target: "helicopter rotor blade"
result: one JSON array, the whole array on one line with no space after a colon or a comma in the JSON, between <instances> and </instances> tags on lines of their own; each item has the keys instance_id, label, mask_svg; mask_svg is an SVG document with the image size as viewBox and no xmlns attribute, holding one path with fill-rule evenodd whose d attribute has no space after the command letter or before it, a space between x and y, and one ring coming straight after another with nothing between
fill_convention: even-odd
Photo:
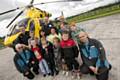
<instances>
[{"instance_id":1,"label":"helicopter rotor blade","mask_svg":"<svg viewBox=\"0 0 120 80\"><path fill-rule=\"evenodd\" d=\"M34 0L31 0L30 4L32 5L34 2Z\"/></svg>"},{"instance_id":2,"label":"helicopter rotor blade","mask_svg":"<svg viewBox=\"0 0 120 80\"><path fill-rule=\"evenodd\" d=\"M20 15L25 11L23 10L16 16L15 17L9 24L8 24L6 28L10 28L9 27Z\"/></svg>"},{"instance_id":3,"label":"helicopter rotor blade","mask_svg":"<svg viewBox=\"0 0 120 80\"><path fill-rule=\"evenodd\" d=\"M0 13L0 15L3 15L17 10L24 8L33 6L38 5L47 4L51 3L64 2L79 2L83 0L71 0L59 1L54 1L50 2L40 3L33 4L34 2L34 0L31 0L30 4L26 6L20 7L16 7L18 8L13 9Z\"/></svg>"},{"instance_id":4,"label":"helicopter rotor blade","mask_svg":"<svg viewBox=\"0 0 120 80\"><path fill-rule=\"evenodd\" d=\"M23 10L16 16L15 17L7 26L6 28L10 28L9 27L19 16L23 13L25 9ZM31 0L30 5L32 5L34 1L35 0ZM16 28L14 27L11 32ZM19 9L21 8L16 8ZM15 8L14 10L16 10ZM27 7L28 7L28 6L27 5ZM11 11L12 11L12 10L11 9Z\"/></svg>"},{"instance_id":5,"label":"helicopter rotor blade","mask_svg":"<svg viewBox=\"0 0 120 80\"><path fill-rule=\"evenodd\" d=\"M18 7L14 9L13 9L0 13L0 15L6 14L12 12L13 12L20 9L27 7L28 6L24 6L22 7ZM30 5L31 7L34 2L34 0L31 0L29 7Z\"/></svg>"},{"instance_id":6,"label":"helicopter rotor blade","mask_svg":"<svg viewBox=\"0 0 120 80\"><path fill-rule=\"evenodd\" d=\"M18 7L14 9L9 10L1 13L0 14L1 15L12 12L17 10L20 9L27 7L28 6L24 6L22 7ZM30 5L32 5L34 1L35 0L31 0Z\"/></svg>"},{"instance_id":7,"label":"helicopter rotor blade","mask_svg":"<svg viewBox=\"0 0 120 80\"><path fill-rule=\"evenodd\" d=\"M6 35L12 35L12 33L16 27L16 25L15 25L11 27L10 30L10 32Z\"/></svg>"},{"instance_id":8,"label":"helicopter rotor blade","mask_svg":"<svg viewBox=\"0 0 120 80\"><path fill-rule=\"evenodd\" d=\"M33 4L33 6L37 5L46 4L52 3L65 2L79 2L84 0L66 0L64 1L58 1L46 2Z\"/></svg>"},{"instance_id":9,"label":"helicopter rotor blade","mask_svg":"<svg viewBox=\"0 0 120 80\"><path fill-rule=\"evenodd\" d=\"M16 9L12 9L1 13L0 14L1 15L12 12L17 10L21 8L24 8L22 7L17 7Z\"/></svg>"}]
</instances>

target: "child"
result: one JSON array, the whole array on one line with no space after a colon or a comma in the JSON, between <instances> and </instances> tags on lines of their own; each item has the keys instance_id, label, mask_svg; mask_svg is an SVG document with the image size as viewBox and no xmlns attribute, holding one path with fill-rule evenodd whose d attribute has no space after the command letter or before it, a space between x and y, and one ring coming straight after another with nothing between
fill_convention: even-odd
<instances>
[{"instance_id":1,"label":"child","mask_svg":"<svg viewBox=\"0 0 120 80\"><path fill-rule=\"evenodd\" d=\"M37 46L37 42L34 40L31 41L32 46L32 50L34 53L36 57L39 61L39 66L42 72L44 77L47 75L50 75L50 72L47 62L43 59L40 48Z\"/></svg>"},{"instance_id":2,"label":"child","mask_svg":"<svg viewBox=\"0 0 120 80\"><path fill-rule=\"evenodd\" d=\"M29 33L30 38L28 40L28 46L31 50L31 41L34 40L34 33L35 32L31 31Z\"/></svg>"},{"instance_id":3,"label":"child","mask_svg":"<svg viewBox=\"0 0 120 80\"><path fill-rule=\"evenodd\" d=\"M64 31L70 31L70 29L68 25L63 22L61 23L60 24L59 28L60 26L59 31L61 33Z\"/></svg>"},{"instance_id":4,"label":"child","mask_svg":"<svg viewBox=\"0 0 120 80\"><path fill-rule=\"evenodd\" d=\"M53 45L49 42L45 40L47 39L43 38L41 40L42 48L42 52L44 56L45 61L46 60L51 71L51 76L55 76L54 75L55 72L56 74L57 75L59 71L56 70L55 61L54 60L54 56Z\"/></svg>"},{"instance_id":5,"label":"child","mask_svg":"<svg viewBox=\"0 0 120 80\"><path fill-rule=\"evenodd\" d=\"M79 49L78 44L80 44L80 41L78 37L77 36L78 33L82 31L86 31L79 26L77 26L75 22L71 22L70 27L72 39L74 40L78 48L78 51ZM79 52L78 59L77 60L80 66L81 64L82 66L82 61L81 57L80 52Z\"/></svg>"},{"instance_id":6,"label":"child","mask_svg":"<svg viewBox=\"0 0 120 80\"><path fill-rule=\"evenodd\" d=\"M70 39L70 36L68 31L64 31L63 33L62 31L62 40L60 44L61 48L61 55L62 61L66 63L68 68L68 71L70 71L74 70L76 73L78 70L79 65L78 62L76 60L76 59L78 56L79 51L78 50L76 45L75 44L74 40Z\"/></svg>"},{"instance_id":7,"label":"child","mask_svg":"<svg viewBox=\"0 0 120 80\"><path fill-rule=\"evenodd\" d=\"M75 39L73 40L77 43L76 44L80 43L80 41L78 37L77 39L77 34L82 31L86 31L75 24L77 23L73 22L71 22L70 27L70 28L72 39Z\"/></svg>"},{"instance_id":8,"label":"child","mask_svg":"<svg viewBox=\"0 0 120 80\"><path fill-rule=\"evenodd\" d=\"M58 37L54 37L53 40L53 46L55 59L55 63L57 68L58 69L62 68L59 66L61 66L60 55L60 39Z\"/></svg>"}]
</instances>

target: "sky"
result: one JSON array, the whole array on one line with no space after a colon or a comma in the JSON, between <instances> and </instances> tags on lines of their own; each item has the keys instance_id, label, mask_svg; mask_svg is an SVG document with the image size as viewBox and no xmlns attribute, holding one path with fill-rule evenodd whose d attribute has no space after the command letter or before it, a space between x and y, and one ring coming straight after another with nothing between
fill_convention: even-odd
<instances>
[{"instance_id":1,"label":"sky","mask_svg":"<svg viewBox=\"0 0 120 80\"><path fill-rule=\"evenodd\" d=\"M74 2L67 2L53 3L36 6L34 7L37 7L50 13L52 13L53 16L50 18L53 19L61 15L61 11L63 11L65 17L69 17L75 15L85 12L86 12L95 8L106 5L119 1L120 0L82 0L84 1ZM24 6L28 4L29 4L30 0L1 0L0 7L0 12L3 12L7 10L16 8L17 7ZM6 27L14 17L19 11L19 10L14 12L1 16L0 17L0 37L2 37L6 35L7 35L7 34L9 30L10 29L6 29ZM45 0L35 0L34 4L41 2L45 2ZM62 1L60 0L46 0L46 2L55 1Z\"/></svg>"}]
</instances>

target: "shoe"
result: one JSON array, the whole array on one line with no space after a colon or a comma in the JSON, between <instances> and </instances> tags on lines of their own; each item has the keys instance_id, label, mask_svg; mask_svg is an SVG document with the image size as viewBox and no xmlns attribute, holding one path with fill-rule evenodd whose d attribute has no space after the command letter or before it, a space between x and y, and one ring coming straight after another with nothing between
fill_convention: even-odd
<instances>
[{"instance_id":1,"label":"shoe","mask_svg":"<svg viewBox=\"0 0 120 80\"><path fill-rule=\"evenodd\" d=\"M44 74L43 77L46 77L46 74Z\"/></svg>"},{"instance_id":2,"label":"shoe","mask_svg":"<svg viewBox=\"0 0 120 80\"><path fill-rule=\"evenodd\" d=\"M65 75L65 71L62 71L62 74Z\"/></svg>"},{"instance_id":3,"label":"shoe","mask_svg":"<svg viewBox=\"0 0 120 80\"><path fill-rule=\"evenodd\" d=\"M80 75L79 77L78 75L77 78L78 80L81 79Z\"/></svg>"},{"instance_id":4,"label":"shoe","mask_svg":"<svg viewBox=\"0 0 120 80\"><path fill-rule=\"evenodd\" d=\"M48 73L48 77L49 76L52 74Z\"/></svg>"},{"instance_id":5,"label":"shoe","mask_svg":"<svg viewBox=\"0 0 120 80\"><path fill-rule=\"evenodd\" d=\"M37 75L40 73L38 71L33 73L35 73Z\"/></svg>"},{"instance_id":6,"label":"shoe","mask_svg":"<svg viewBox=\"0 0 120 80\"><path fill-rule=\"evenodd\" d=\"M54 76L54 73L51 73L51 76Z\"/></svg>"},{"instance_id":7,"label":"shoe","mask_svg":"<svg viewBox=\"0 0 120 80\"><path fill-rule=\"evenodd\" d=\"M77 79L82 79L82 73L78 73L77 75Z\"/></svg>"},{"instance_id":8,"label":"shoe","mask_svg":"<svg viewBox=\"0 0 120 80\"><path fill-rule=\"evenodd\" d=\"M59 73L59 71L56 71L55 75L58 75Z\"/></svg>"},{"instance_id":9,"label":"shoe","mask_svg":"<svg viewBox=\"0 0 120 80\"><path fill-rule=\"evenodd\" d=\"M72 74L72 79L74 79L75 78Z\"/></svg>"}]
</instances>

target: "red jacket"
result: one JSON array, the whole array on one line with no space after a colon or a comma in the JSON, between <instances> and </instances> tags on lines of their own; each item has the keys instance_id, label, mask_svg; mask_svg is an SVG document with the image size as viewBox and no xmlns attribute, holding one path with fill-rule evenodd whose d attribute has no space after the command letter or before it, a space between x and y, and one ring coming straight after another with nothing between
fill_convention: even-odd
<instances>
[{"instance_id":1,"label":"red jacket","mask_svg":"<svg viewBox=\"0 0 120 80\"><path fill-rule=\"evenodd\" d=\"M75 46L75 44L74 40L70 39L66 41L62 40L60 44L62 48Z\"/></svg>"},{"instance_id":2,"label":"red jacket","mask_svg":"<svg viewBox=\"0 0 120 80\"><path fill-rule=\"evenodd\" d=\"M43 59L40 48L36 47L37 48L32 48L32 50L34 53L36 57L39 61Z\"/></svg>"},{"instance_id":3,"label":"red jacket","mask_svg":"<svg viewBox=\"0 0 120 80\"><path fill-rule=\"evenodd\" d=\"M76 45L74 41L75 40L70 39L66 41L62 40L60 44L61 48L61 57L64 58L70 58L68 59L73 58L74 58L78 56L78 50Z\"/></svg>"}]
</instances>

